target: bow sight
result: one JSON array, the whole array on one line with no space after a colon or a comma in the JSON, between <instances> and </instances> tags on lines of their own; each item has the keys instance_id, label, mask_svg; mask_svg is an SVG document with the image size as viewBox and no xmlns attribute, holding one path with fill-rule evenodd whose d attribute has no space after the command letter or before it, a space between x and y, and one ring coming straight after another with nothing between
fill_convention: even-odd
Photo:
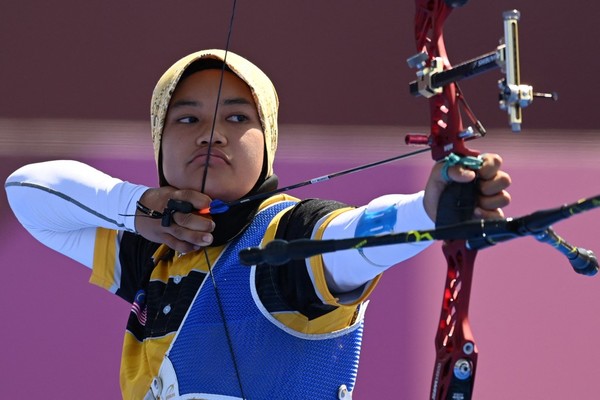
<instances>
[{"instance_id":1,"label":"bow sight","mask_svg":"<svg viewBox=\"0 0 600 400\"><path fill-rule=\"evenodd\" d=\"M533 92L532 86L521 84L519 64L518 24L521 13L517 10L511 10L503 13L504 25L504 36L496 50L452 67L448 67L448 62L441 57L430 58L427 53L421 52L409 58L406 63L412 68L416 68L417 80L410 83L409 87L411 95L429 98L441 93L444 86L472 77L493 69L501 68L506 76L498 82L499 88L499 104L500 108L507 111L512 131L517 132L521 131L522 115L522 108L527 107L535 97L557 100L557 93L541 93ZM423 143L423 139L416 135L408 135L406 140L407 144L418 144ZM477 120L476 122L477 128L481 136L485 134L485 130Z\"/></svg>"}]
</instances>

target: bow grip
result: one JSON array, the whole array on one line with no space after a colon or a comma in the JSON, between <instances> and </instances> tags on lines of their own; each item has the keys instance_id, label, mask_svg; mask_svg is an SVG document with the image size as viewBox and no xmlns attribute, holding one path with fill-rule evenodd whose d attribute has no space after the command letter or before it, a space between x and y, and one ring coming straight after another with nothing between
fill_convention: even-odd
<instances>
[{"instance_id":1,"label":"bow grip","mask_svg":"<svg viewBox=\"0 0 600 400\"><path fill-rule=\"evenodd\" d=\"M472 219L478 193L477 178L474 181L466 183L459 183L453 182L447 185L440 197L438 204L436 219L436 227L451 225L466 221Z\"/></svg>"}]
</instances>

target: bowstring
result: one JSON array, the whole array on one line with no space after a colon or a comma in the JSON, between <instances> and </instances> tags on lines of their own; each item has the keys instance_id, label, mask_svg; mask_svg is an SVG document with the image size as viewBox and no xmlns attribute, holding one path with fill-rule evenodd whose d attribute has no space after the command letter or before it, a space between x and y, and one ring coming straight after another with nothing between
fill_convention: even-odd
<instances>
[{"instance_id":1,"label":"bowstring","mask_svg":"<svg viewBox=\"0 0 600 400\"><path fill-rule=\"evenodd\" d=\"M233 0L232 9L229 24L226 43L220 77L216 101L211 129L202 180L201 192L205 191L213 141L218 113L228 53L229 50L235 15L237 0ZM205 246L203 250L208 270L208 275L210 276L214 289L220 316L222 320L228 346L235 372L242 400L246 398L244 392L238 364L235 355L233 343L228 325L226 321L226 315L216 281L207 248Z\"/></svg>"}]
</instances>

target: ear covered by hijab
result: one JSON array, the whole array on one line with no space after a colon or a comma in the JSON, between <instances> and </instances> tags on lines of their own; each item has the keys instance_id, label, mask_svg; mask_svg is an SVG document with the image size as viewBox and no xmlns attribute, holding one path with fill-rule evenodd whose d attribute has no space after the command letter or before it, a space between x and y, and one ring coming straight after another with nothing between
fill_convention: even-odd
<instances>
[{"instance_id":1,"label":"ear covered by hijab","mask_svg":"<svg viewBox=\"0 0 600 400\"><path fill-rule=\"evenodd\" d=\"M266 167L266 179L273 174L273 164L277 146L278 132L277 119L279 101L274 85L264 72L248 60L230 51L213 49L196 52L188 55L179 60L168 69L159 80L153 92L151 104L151 129L155 159L157 164L160 186L168 185L163 175L161 161L161 143L165 120L171 98L186 69L193 64L200 63L204 60L216 60L225 64L227 68L245 82L249 87L256 105L263 130L265 141Z\"/></svg>"},{"instance_id":2,"label":"ear covered by hijab","mask_svg":"<svg viewBox=\"0 0 600 400\"><path fill-rule=\"evenodd\" d=\"M264 72L248 60L230 51L213 49L196 52L188 55L179 60L168 69L159 80L153 92L151 104L151 129L155 159L157 166L160 187L169 185L164 176L162 168L162 156L161 143L165 121L172 95L188 68L193 65L202 67L203 62L214 65L216 60L221 66L225 64L226 69L236 75L247 84L251 91L258 113L263 130L265 147L265 158L260 178L253 188L246 196L271 191L277 188L277 178L273 171L273 166L275 154L277 148L278 130L277 122L279 101L274 85ZM246 202L241 206L231 207L227 213L211 215L216 226L213 232L213 246L225 243L238 235L251 221L257 211L260 201Z\"/></svg>"}]
</instances>

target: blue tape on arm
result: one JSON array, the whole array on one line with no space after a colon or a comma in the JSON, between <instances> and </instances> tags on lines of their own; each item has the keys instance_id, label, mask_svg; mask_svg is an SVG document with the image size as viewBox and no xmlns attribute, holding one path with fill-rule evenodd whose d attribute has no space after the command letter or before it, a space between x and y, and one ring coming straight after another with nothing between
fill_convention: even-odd
<instances>
[{"instance_id":1,"label":"blue tape on arm","mask_svg":"<svg viewBox=\"0 0 600 400\"><path fill-rule=\"evenodd\" d=\"M366 210L360 218L355 229L355 236L357 237L375 235L384 234L393 232L394 227L397 221L397 205L393 204L382 210L374 211L370 211Z\"/></svg>"},{"instance_id":2,"label":"blue tape on arm","mask_svg":"<svg viewBox=\"0 0 600 400\"><path fill-rule=\"evenodd\" d=\"M397 221L397 204L393 204L382 210L372 211L365 210L365 211L358 221L355 231L355 237L387 234L393 232ZM370 260L364 253L364 249L359 247L358 251L365 261L372 265L379 267L387 267L387 265L379 265Z\"/></svg>"}]
</instances>

